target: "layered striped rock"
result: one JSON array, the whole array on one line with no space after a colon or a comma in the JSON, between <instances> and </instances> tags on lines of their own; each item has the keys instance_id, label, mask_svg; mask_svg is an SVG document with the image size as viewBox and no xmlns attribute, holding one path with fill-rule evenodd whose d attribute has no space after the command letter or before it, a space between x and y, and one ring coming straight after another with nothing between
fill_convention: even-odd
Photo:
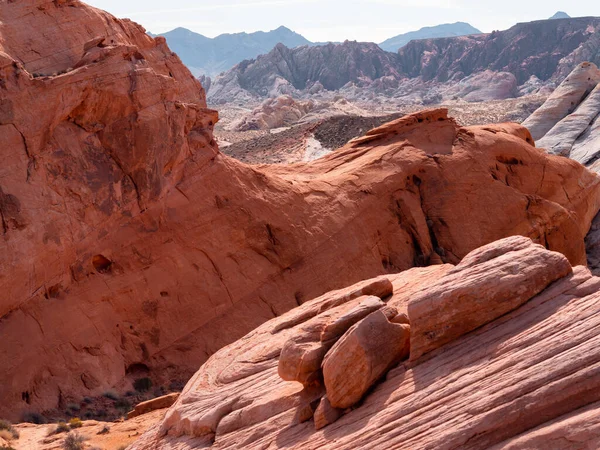
<instances>
[{"instance_id":1,"label":"layered striped rock","mask_svg":"<svg viewBox=\"0 0 600 450\"><path fill-rule=\"evenodd\" d=\"M408 304L408 314L411 324L411 359L416 360L425 354L515 309L542 291L553 282L568 275L572 270L568 261L562 254L548 251L541 246L524 237L517 236L493 243L474 251L444 277L411 298Z\"/></svg>"},{"instance_id":2,"label":"layered striped rock","mask_svg":"<svg viewBox=\"0 0 600 450\"><path fill-rule=\"evenodd\" d=\"M445 265L408 271L397 275L387 275L394 285L394 294L386 304L401 311L407 307L412 329L419 329L423 316L411 314L410 300L436 291L439 282L449 288L462 284L465 303L460 316L436 315L441 326L453 327L463 321L469 323L469 314L479 315L480 305L487 305L492 314L480 321L478 328L454 334L454 339L443 343L420 358L401 362L375 383L359 403L348 409L335 408L328 395L314 410L316 393L295 382L286 382L277 376L277 361L282 347L290 336L303 332L300 318L312 316L326 300L344 293L339 291L317 299L265 324L239 341L214 355L197 373L160 425L147 433L134 445L133 449L200 448L228 449L281 447L303 449L395 449L438 448L485 449L495 446L513 448L524 442L545 448L552 443L551 430L567 439L569 435L577 436L583 444L593 445L600 435L597 427L591 427L587 434L566 427L587 417L594 417L594 403L600 401L600 348L596 331L600 321L597 304L600 299L600 280L583 267L570 268L564 258L520 238L509 238L473 252L458 266ZM511 283L516 298L525 298L506 309L507 301L480 286L487 280L498 281L502 276L502 283ZM524 281L514 261L525 261L525 255L531 256L530 264L551 274L546 278L527 273ZM361 362L356 353L339 354L350 377L353 360L361 368ZM354 330L369 322L379 311L359 322L344 335L336 345L350 339ZM389 340L377 345L391 348L396 342ZM432 304L431 317L436 318L435 308L445 306ZM522 289L523 283L535 285L535 289ZM307 419L308 410L316 412L313 420ZM282 330L281 323L296 324ZM477 295L478 303L469 301Z\"/></svg>"},{"instance_id":3,"label":"layered striped rock","mask_svg":"<svg viewBox=\"0 0 600 450\"><path fill-rule=\"evenodd\" d=\"M593 170L598 171L598 167L595 163L600 153L600 71L596 65L586 62L577 66L540 108L533 113L523 124L530 130L538 147L546 149L549 153L568 157L588 166Z\"/></svg>"},{"instance_id":4,"label":"layered striped rock","mask_svg":"<svg viewBox=\"0 0 600 450\"><path fill-rule=\"evenodd\" d=\"M311 320L301 328L303 330L284 344L278 366L278 372L282 379L289 381L297 381L303 384L310 384L314 382L319 382L321 378L321 366L324 358L328 351L345 332L356 323L373 312L382 308L385 304L377 297L360 297L348 304L335 308L328 314L322 314Z\"/></svg>"}]
</instances>

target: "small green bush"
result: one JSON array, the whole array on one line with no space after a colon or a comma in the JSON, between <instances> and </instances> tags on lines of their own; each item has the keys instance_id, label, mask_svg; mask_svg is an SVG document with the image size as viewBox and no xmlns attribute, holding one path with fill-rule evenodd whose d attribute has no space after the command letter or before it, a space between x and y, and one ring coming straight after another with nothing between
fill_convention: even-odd
<instances>
[{"instance_id":1,"label":"small green bush","mask_svg":"<svg viewBox=\"0 0 600 450\"><path fill-rule=\"evenodd\" d=\"M69 425L71 429L74 429L82 427L83 425L82 421L79 418L75 417L69 420Z\"/></svg>"},{"instance_id":2,"label":"small green bush","mask_svg":"<svg viewBox=\"0 0 600 450\"><path fill-rule=\"evenodd\" d=\"M71 411L80 411L81 408L80 405L73 403L71 403L67 405L67 409Z\"/></svg>"},{"instance_id":3,"label":"small green bush","mask_svg":"<svg viewBox=\"0 0 600 450\"><path fill-rule=\"evenodd\" d=\"M85 438L77 433L72 432L67 435L63 444L63 450L84 450L84 444Z\"/></svg>"},{"instance_id":4,"label":"small green bush","mask_svg":"<svg viewBox=\"0 0 600 450\"><path fill-rule=\"evenodd\" d=\"M18 431L12 426L11 422L4 420L0 420L0 431L6 431L11 437L11 439L19 439L20 436Z\"/></svg>"},{"instance_id":5,"label":"small green bush","mask_svg":"<svg viewBox=\"0 0 600 450\"><path fill-rule=\"evenodd\" d=\"M119 398L118 394L113 391L108 391L103 394L104 397L115 401L119 399Z\"/></svg>"},{"instance_id":6,"label":"small green bush","mask_svg":"<svg viewBox=\"0 0 600 450\"><path fill-rule=\"evenodd\" d=\"M16 450L16 449L10 446L8 446L2 445L1 447L0 445L0 450Z\"/></svg>"},{"instance_id":7,"label":"small green bush","mask_svg":"<svg viewBox=\"0 0 600 450\"><path fill-rule=\"evenodd\" d=\"M114 405L116 409L125 411L129 411L131 408L131 403L126 399L120 399L116 401Z\"/></svg>"},{"instance_id":8,"label":"small green bush","mask_svg":"<svg viewBox=\"0 0 600 450\"><path fill-rule=\"evenodd\" d=\"M48 423L47 422L46 418L40 414L36 412L32 412L28 413L23 414L23 422L31 423L39 425L44 424Z\"/></svg>"},{"instance_id":9,"label":"small green bush","mask_svg":"<svg viewBox=\"0 0 600 450\"><path fill-rule=\"evenodd\" d=\"M93 403L93 399L89 397L84 397L83 399L83 403L88 404L89 404Z\"/></svg>"},{"instance_id":10,"label":"small green bush","mask_svg":"<svg viewBox=\"0 0 600 450\"><path fill-rule=\"evenodd\" d=\"M152 394L153 394L154 397L159 397L165 395L167 392L163 386L159 386L154 389Z\"/></svg>"},{"instance_id":11,"label":"small green bush","mask_svg":"<svg viewBox=\"0 0 600 450\"><path fill-rule=\"evenodd\" d=\"M141 392L145 392L149 391L152 387L152 382L150 378L146 377L135 380L133 385L136 391Z\"/></svg>"},{"instance_id":12,"label":"small green bush","mask_svg":"<svg viewBox=\"0 0 600 450\"><path fill-rule=\"evenodd\" d=\"M174 381L170 383L169 388L170 392L181 392L183 389L185 385L185 383L178 381Z\"/></svg>"},{"instance_id":13,"label":"small green bush","mask_svg":"<svg viewBox=\"0 0 600 450\"><path fill-rule=\"evenodd\" d=\"M57 425L55 429L50 434L50 435L54 434L67 433L70 431L70 427L65 423L66 422L60 421Z\"/></svg>"}]
</instances>

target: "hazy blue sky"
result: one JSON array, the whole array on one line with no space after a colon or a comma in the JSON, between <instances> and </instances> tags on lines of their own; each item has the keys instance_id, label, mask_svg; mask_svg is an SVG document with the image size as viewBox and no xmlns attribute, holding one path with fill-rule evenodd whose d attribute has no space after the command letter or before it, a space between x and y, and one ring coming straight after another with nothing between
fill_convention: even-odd
<instances>
[{"instance_id":1,"label":"hazy blue sky","mask_svg":"<svg viewBox=\"0 0 600 450\"><path fill-rule=\"evenodd\" d=\"M119 17L128 17L142 24L149 32L160 33L181 26L211 37L222 33L265 31L284 25L314 41L340 41L345 39L380 42L389 37L426 26L459 21L468 22L485 32L509 28L514 23L548 18L560 9L572 16L600 16L600 1L594 0L364 0L135 0L86 0L89 4L106 10Z\"/></svg>"}]
</instances>

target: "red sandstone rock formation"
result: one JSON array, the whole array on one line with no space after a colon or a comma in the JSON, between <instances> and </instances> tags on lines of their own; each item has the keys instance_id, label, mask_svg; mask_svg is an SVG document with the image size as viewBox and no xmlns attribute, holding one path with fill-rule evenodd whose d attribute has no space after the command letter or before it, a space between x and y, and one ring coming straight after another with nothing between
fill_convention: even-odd
<instances>
[{"instance_id":1,"label":"red sandstone rock formation","mask_svg":"<svg viewBox=\"0 0 600 450\"><path fill-rule=\"evenodd\" d=\"M167 395L159 397L137 404L134 409L127 414L127 419L131 419L139 416L144 415L157 410L164 409L168 408L174 404L178 398L180 394L178 393L172 393Z\"/></svg>"},{"instance_id":2,"label":"red sandstone rock formation","mask_svg":"<svg viewBox=\"0 0 600 450\"><path fill-rule=\"evenodd\" d=\"M374 312L358 323L345 333L327 354L322 363L323 381L329 402L334 408L343 409L351 407L358 403L364 396L374 383L392 367L409 355L410 345L410 325L389 322L398 313L394 308L390 308L392 312L391 317L382 310Z\"/></svg>"},{"instance_id":3,"label":"red sandstone rock formation","mask_svg":"<svg viewBox=\"0 0 600 450\"><path fill-rule=\"evenodd\" d=\"M340 374L333 380L325 373L324 384L314 383L309 386L282 380L277 373L277 360L287 340L307 332L305 324L331 312L331 306L353 301L347 294L375 282L381 282L381 278L322 296L270 321L213 356L193 378L161 424L144 435L132 448L136 450L171 448L215 448L378 449L453 448L470 449L507 448L546 448L557 439L560 448L574 448L567 445L569 435L584 445L599 441L597 426L585 434L568 426L589 419L598 421L600 394L597 303L600 299L600 278L593 277L585 267L571 268L564 256L547 250L523 237L510 237L471 252L458 266L443 265L412 269L400 274L384 276L394 284L393 296L384 298L387 309L408 310L411 339L410 358L380 377L370 379L370 391L346 389L355 385L353 369L363 367L364 360L354 351L336 353L336 349L356 339L355 332L381 332L392 325L380 309L347 331L326 356L322 371L327 372L328 357L339 358L338 369L346 368L347 380ZM422 345L436 335L412 331L427 329L437 319L438 329L461 330L424 354ZM378 345L365 355L377 359L396 348L404 339L363 340L363 345ZM485 286L501 279L503 291L522 295L522 302L510 302ZM358 395L336 410L331 394L337 387ZM532 270L545 276L530 276L523 289L522 274ZM315 409L313 400L327 390L327 394ZM426 299L438 299L441 286L449 292L437 302ZM377 316L384 326L370 327ZM314 411L314 419L307 418L307 411ZM427 303L429 315L420 313ZM477 323L477 330L464 325Z\"/></svg>"},{"instance_id":4,"label":"red sandstone rock formation","mask_svg":"<svg viewBox=\"0 0 600 450\"><path fill-rule=\"evenodd\" d=\"M18 419L23 411L60 407L85 395L99 395L111 386L125 391L141 372L158 384L189 378L210 355L265 322L322 293L375 276L440 262L458 263L469 251L502 237L521 234L564 254L573 265L585 263L583 239L600 204L599 179L574 161L549 156L534 147L529 133L517 124L461 128L442 110L427 111L401 119L374 130L335 153L313 163L282 167L249 167L219 154L211 135L217 113L206 109L202 88L160 38L152 40L140 27L74 1L35 0L0 4L0 96L0 150L4 162L0 170L0 207L2 222L0 249L0 356L0 382L0 416Z\"/></svg>"}]
</instances>

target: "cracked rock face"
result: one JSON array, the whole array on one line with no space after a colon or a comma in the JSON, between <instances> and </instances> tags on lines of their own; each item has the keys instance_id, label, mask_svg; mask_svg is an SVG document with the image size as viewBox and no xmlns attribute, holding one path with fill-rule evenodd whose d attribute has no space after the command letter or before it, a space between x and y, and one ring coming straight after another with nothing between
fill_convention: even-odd
<instances>
[{"instance_id":1,"label":"cracked rock face","mask_svg":"<svg viewBox=\"0 0 600 450\"><path fill-rule=\"evenodd\" d=\"M327 157L311 163L288 166L250 167L219 154L211 135L217 114L205 108L203 89L161 39L148 38L141 27L75 1L37 1L1 3L0 104L0 210L2 223L0 245L0 349L0 379L8 389L0 389L0 416L17 421L25 411L43 411L111 390L129 391L134 370L141 367L157 386L187 380L209 356L272 318L326 292L387 273L443 262L456 264L472 250L506 236L524 235L564 255L573 265L586 261L582 240L599 205L598 178L573 161L548 155L533 147L529 133L517 124L461 128L442 110L424 111L384 125ZM253 347L222 380L232 382L260 368L278 366ZM264 401L285 409L291 403L313 404L323 392L304 392L299 401L294 382ZM234 395L210 417L247 405L245 397ZM256 413L239 413L243 423ZM37 30L36 36L26 39L29 30ZM220 425L230 430L236 422Z\"/></svg>"},{"instance_id":2,"label":"cracked rock face","mask_svg":"<svg viewBox=\"0 0 600 450\"><path fill-rule=\"evenodd\" d=\"M459 265L438 265L385 276L394 288L384 307L356 323L331 347L323 365L325 386L307 386L279 378L276 365L284 345L291 338L311 332L304 325L332 312L332 304L350 304L347 293L379 280L367 280L358 285L324 295L270 321L219 352L201 367L163 421L135 442L132 449L257 448L329 449L502 448L544 448L557 441L557 448L570 448L568 442L595 443L600 437L596 423L600 414L600 391L597 301L600 297L600 280L582 266L572 268L564 257L518 236L492 243L467 255ZM435 322L439 328L460 330L425 354L419 350L422 331ZM502 280L504 292L512 291L518 301L510 301L493 291L481 287ZM393 311L408 311L409 326L388 321ZM517 265L524 262L536 268L524 283ZM430 314L421 314L410 303L422 304L429 298ZM461 290L440 298L439 286ZM408 359L408 334L418 353ZM458 298L462 299L460 314L451 315L444 313L456 307ZM473 323L471 317L478 317L476 329L463 325ZM586 420L592 425L584 433L580 427ZM482 306L490 313L481 316Z\"/></svg>"}]
</instances>

